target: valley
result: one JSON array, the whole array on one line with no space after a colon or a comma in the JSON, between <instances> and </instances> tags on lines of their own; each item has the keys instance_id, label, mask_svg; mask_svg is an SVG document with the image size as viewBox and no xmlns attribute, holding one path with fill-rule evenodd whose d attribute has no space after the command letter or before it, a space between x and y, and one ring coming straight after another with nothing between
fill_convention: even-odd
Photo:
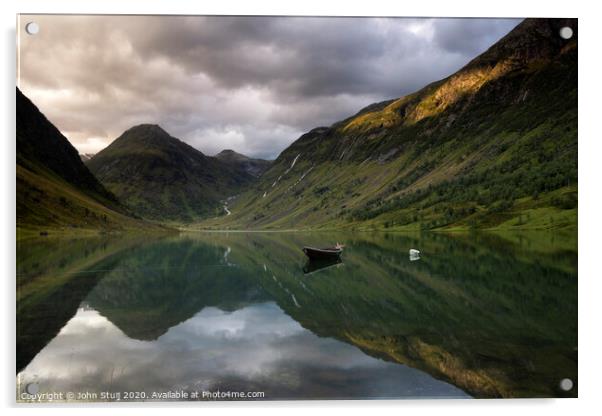
<instances>
[{"instance_id":1,"label":"valley","mask_svg":"<svg viewBox=\"0 0 602 416\"><path fill-rule=\"evenodd\" d=\"M273 161L250 158L229 148L211 157L174 137L158 125L144 124L131 127L99 153L81 155L81 159L49 165L55 159L34 156L33 146L24 140L18 144L18 213L20 228L60 227L120 230L138 226L142 221L155 227L194 230L285 230L340 229L404 231L427 230L459 231L466 230L576 229L577 218L577 35L568 41L554 35L561 25L577 23L566 19L527 19L483 53L452 75L403 97L370 105L354 115L326 127L317 127L299 137ZM18 118L19 132L32 130L26 124L49 123ZM64 172L55 167L72 164L82 173ZM63 151L44 144L45 153ZM61 135L51 124L52 135Z\"/></svg>"},{"instance_id":2,"label":"valley","mask_svg":"<svg viewBox=\"0 0 602 416\"><path fill-rule=\"evenodd\" d=\"M198 228L270 229L341 228L407 230L532 229L576 228L577 221L577 40L565 41L550 35L565 22L557 20L532 20L528 19L484 53L453 75L405 97L371 105L353 116L327 127L316 128L302 136L284 151L251 189L236 199L231 208L233 214L204 222Z\"/></svg>"}]
</instances>

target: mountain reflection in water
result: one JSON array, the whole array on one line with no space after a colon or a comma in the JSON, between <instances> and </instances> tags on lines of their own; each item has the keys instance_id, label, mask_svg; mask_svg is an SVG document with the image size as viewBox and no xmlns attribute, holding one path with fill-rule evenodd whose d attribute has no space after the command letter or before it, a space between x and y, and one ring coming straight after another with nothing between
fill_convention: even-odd
<instances>
[{"instance_id":1,"label":"mountain reflection in water","mask_svg":"<svg viewBox=\"0 0 602 416\"><path fill-rule=\"evenodd\" d=\"M577 257L575 244L552 234L490 235L409 235L378 233L327 234L329 239L346 243L342 264L308 269L299 246L324 243L324 233L201 233L154 239L130 237L23 242L18 249L17 357L19 386L35 381L42 391L144 391L149 393L173 390L200 391L265 391L265 399L485 397L572 397L577 395ZM422 261L411 262L407 255L409 247L421 247ZM570 377L576 385L569 393L559 390L559 380Z\"/></svg>"}]
</instances>

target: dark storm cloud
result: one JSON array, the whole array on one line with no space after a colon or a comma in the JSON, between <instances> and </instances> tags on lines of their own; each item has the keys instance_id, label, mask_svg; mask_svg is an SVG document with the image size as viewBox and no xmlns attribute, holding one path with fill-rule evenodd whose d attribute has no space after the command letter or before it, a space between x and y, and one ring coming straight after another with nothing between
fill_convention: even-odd
<instances>
[{"instance_id":1,"label":"dark storm cloud","mask_svg":"<svg viewBox=\"0 0 602 416\"><path fill-rule=\"evenodd\" d=\"M145 16L27 16L22 19L21 25L33 19L41 25L37 36L21 35L20 61L20 87L82 152L97 152L131 125L148 122L160 124L171 133L210 155L226 147L254 156L274 157L302 133L316 126L328 125L357 111L370 103L404 95L452 73L488 47L517 24L517 20L471 19L310 18Z\"/></svg>"}]
</instances>

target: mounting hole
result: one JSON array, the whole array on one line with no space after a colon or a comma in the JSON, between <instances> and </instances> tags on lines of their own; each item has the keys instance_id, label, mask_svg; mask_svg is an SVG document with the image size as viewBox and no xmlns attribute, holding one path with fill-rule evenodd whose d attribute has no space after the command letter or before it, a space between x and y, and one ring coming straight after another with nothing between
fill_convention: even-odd
<instances>
[{"instance_id":1,"label":"mounting hole","mask_svg":"<svg viewBox=\"0 0 602 416\"><path fill-rule=\"evenodd\" d=\"M559 33L562 38L566 40L570 39L573 35L573 31L571 27L565 26L560 29Z\"/></svg>"},{"instance_id":2,"label":"mounting hole","mask_svg":"<svg viewBox=\"0 0 602 416\"><path fill-rule=\"evenodd\" d=\"M39 31L40 30L39 25L35 22L30 22L26 24L25 28L26 32L30 35L36 35Z\"/></svg>"},{"instance_id":3,"label":"mounting hole","mask_svg":"<svg viewBox=\"0 0 602 416\"><path fill-rule=\"evenodd\" d=\"M561 390L565 391L569 392L568 391L572 390L573 386L573 382L571 379L567 378L560 380L559 386Z\"/></svg>"},{"instance_id":4,"label":"mounting hole","mask_svg":"<svg viewBox=\"0 0 602 416\"><path fill-rule=\"evenodd\" d=\"M36 395L39 391L39 386L37 383L33 382L26 385L25 390L28 394L32 395Z\"/></svg>"}]
</instances>

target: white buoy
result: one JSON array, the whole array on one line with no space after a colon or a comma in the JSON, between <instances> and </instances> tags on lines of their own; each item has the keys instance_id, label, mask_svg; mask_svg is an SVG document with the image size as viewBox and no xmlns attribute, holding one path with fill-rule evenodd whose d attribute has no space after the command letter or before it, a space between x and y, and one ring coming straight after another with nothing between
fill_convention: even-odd
<instances>
[{"instance_id":1,"label":"white buoy","mask_svg":"<svg viewBox=\"0 0 602 416\"><path fill-rule=\"evenodd\" d=\"M409 255L412 256L418 256L420 255L420 251L415 249L410 249L409 251Z\"/></svg>"}]
</instances>

